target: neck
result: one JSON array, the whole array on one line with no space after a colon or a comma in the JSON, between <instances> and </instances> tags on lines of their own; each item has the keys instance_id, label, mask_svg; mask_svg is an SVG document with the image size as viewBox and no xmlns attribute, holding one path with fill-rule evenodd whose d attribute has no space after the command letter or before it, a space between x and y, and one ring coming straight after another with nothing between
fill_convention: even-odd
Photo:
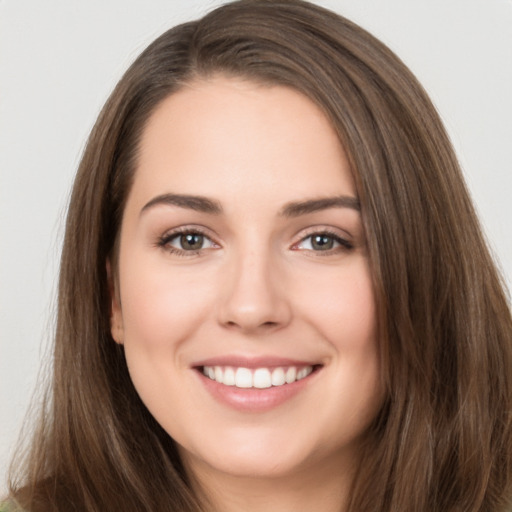
<instances>
[{"instance_id":1,"label":"neck","mask_svg":"<svg viewBox=\"0 0 512 512\"><path fill-rule=\"evenodd\" d=\"M196 467L193 484L198 494L204 496L210 507L206 510L214 512L267 512L272 509L281 512L299 512L303 511L328 512L343 512L347 510L348 498L354 471L348 468L339 468L339 460L329 464L324 464L320 467L311 466L297 471L292 474L266 477L241 476L216 472L205 466L201 468Z\"/></svg>"}]
</instances>

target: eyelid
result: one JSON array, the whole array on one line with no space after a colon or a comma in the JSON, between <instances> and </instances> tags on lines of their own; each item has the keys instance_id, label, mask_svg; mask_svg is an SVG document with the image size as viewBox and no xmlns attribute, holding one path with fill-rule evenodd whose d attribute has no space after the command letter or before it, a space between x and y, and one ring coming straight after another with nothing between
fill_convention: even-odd
<instances>
[{"instance_id":1,"label":"eyelid","mask_svg":"<svg viewBox=\"0 0 512 512\"><path fill-rule=\"evenodd\" d=\"M209 238L214 238L208 229L202 226L198 225L190 224L192 225L183 225L172 228L167 230L161 235L161 239L170 237L181 234L188 233L195 233L203 235Z\"/></svg>"}]
</instances>

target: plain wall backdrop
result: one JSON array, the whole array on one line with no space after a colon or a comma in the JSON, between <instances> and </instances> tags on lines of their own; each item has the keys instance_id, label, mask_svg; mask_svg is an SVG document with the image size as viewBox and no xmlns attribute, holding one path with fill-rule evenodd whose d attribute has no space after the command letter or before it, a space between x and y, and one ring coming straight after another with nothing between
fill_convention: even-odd
<instances>
[{"instance_id":1,"label":"plain wall backdrop","mask_svg":"<svg viewBox=\"0 0 512 512\"><path fill-rule=\"evenodd\" d=\"M147 44L170 26L198 17L223 1L191 0L0 0L0 415L0 494L5 490L4 477L31 396L36 387L38 372L51 341L59 254L68 195L86 138L104 101L125 69ZM512 281L512 16L512 0L328 0L315 2L336 11L363 26L387 44L404 60L428 90L446 125L460 159L482 223L510 288Z\"/></svg>"}]
</instances>

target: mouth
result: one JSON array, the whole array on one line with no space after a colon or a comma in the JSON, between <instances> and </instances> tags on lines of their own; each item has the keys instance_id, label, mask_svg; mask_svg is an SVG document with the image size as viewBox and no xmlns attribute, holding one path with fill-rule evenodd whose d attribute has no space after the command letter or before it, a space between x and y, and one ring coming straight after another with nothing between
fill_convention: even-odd
<instances>
[{"instance_id":1,"label":"mouth","mask_svg":"<svg viewBox=\"0 0 512 512\"><path fill-rule=\"evenodd\" d=\"M217 365L213 366L206 366L198 367L203 375L216 382L227 386L231 386L242 389L248 389L252 388L261 389L290 385L307 377L321 366L319 365L288 366L278 367L261 367L252 369L244 367L221 366Z\"/></svg>"},{"instance_id":2,"label":"mouth","mask_svg":"<svg viewBox=\"0 0 512 512\"><path fill-rule=\"evenodd\" d=\"M278 360L265 358L257 359L231 358L218 358L202 362L193 367L205 390L219 403L232 409L245 413L260 413L272 410L289 401L294 397L299 396L316 381L316 377L324 366L323 364L310 363L280 359Z\"/></svg>"}]
</instances>

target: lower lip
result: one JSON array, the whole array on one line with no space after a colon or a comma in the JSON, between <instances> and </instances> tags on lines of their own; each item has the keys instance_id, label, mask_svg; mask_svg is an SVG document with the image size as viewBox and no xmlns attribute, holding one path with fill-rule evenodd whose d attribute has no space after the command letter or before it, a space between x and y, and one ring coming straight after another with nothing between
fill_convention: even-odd
<instances>
[{"instance_id":1,"label":"lower lip","mask_svg":"<svg viewBox=\"0 0 512 512\"><path fill-rule=\"evenodd\" d=\"M319 369L315 369L311 374L304 378L289 384L262 389L254 388L238 388L234 386L227 386L220 383L205 376L199 370L197 373L201 381L209 393L218 401L223 404L240 411L249 412L263 412L271 410L283 404L294 397L306 388L315 377Z\"/></svg>"}]
</instances>

